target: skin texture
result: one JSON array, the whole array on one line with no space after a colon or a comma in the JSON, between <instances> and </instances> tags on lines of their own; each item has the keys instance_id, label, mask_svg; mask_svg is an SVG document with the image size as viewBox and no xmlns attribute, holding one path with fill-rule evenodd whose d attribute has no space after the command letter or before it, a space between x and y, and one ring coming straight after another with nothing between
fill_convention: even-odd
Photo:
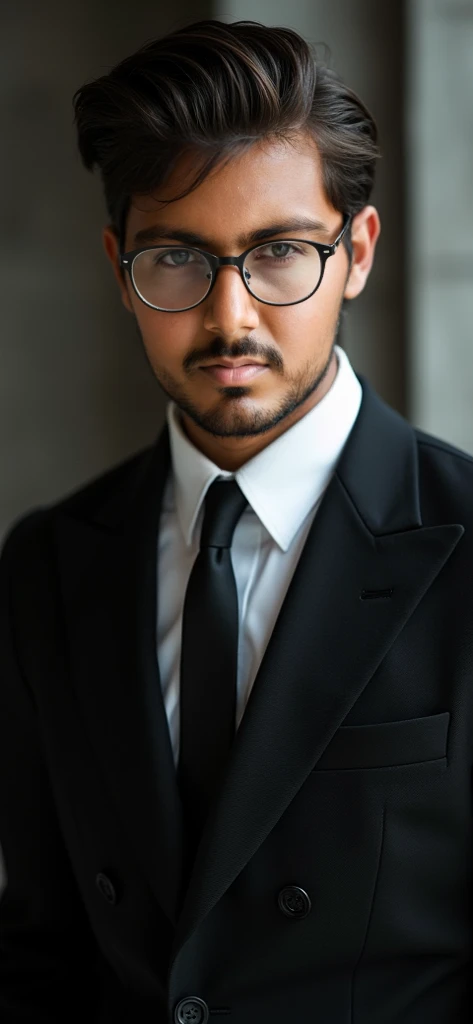
<instances>
[{"instance_id":1,"label":"skin texture","mask_svg":"<svg viewBox=\"0 0 473 1024\"><path fill-rule=\"evenodd\" d=\"M334 349L343 299L353 299L363 290L372 265L381 222L374 206L367 206L352 220L353 257L351 267L343 242L327 262L323 282L312 297L294 306L278 307L262 304L248 293L236 267L221 267L211 294L196 308L176 313L157 311L145 305L134 292L128 274L123 279L118 262L118 241L112 225L103 228L103 244L114 271L126 309L132 314L152 369L165 394L179 406L183 428L193 445L221 468L233 472L282 434L321 400L332 385L338 368ZM125 251L138 247L133 238L137 231L153 224L166 224L196 233L209 243L202 247L218 256L239 254L244 248L235 241L240 235L294 217L306 216L323 221L329 229L327 236L313 230L293 233L297 237L324 243L335 241L343 225L343 213L334 209L324 193L321 162L316 145L309 135L302 134L291 144L266 140L215 169L189 196L164 205L189 184L197 168L195 154L184 153L169 178L152 196L134 196L127 219ZM261 359L270 369L244 384L230 387L212 379L198 367L225 357ZM287 232L272 237L271 242L292 235ZM176 243L172 236L156 244Z\"/></svg>"}]
</instances>

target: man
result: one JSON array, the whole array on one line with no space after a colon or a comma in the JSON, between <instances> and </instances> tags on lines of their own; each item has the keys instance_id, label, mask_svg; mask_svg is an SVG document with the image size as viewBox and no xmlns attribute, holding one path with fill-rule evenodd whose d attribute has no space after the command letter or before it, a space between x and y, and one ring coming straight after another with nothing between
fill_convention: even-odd
<instances>
[{"instance_id":1,"label":"man","mask_svg":"<svg viewBox=\"0 0 473 1024\"><path fill-rule=\"evenodd\" d=\"M473 612L472 592L473 459L414 427L383 402L336 342L342 307L364 290L381 226L370 198L377 152L376 127L364 105L331 71L314 65L309 47L294 31L255 24L206 21L150 43L74 96L79 145L85 164L101 171L109 214L103 245L158 382L169 399L165 425L155 444L49 508L36 509L10 530L1 558L0 831L7 881L0 905L0 1019L6 1024L67 1021L267 1024L318 1020L324 1024L447 1024L471 1021L471 820Z\"/></svg>"}]
</instances>

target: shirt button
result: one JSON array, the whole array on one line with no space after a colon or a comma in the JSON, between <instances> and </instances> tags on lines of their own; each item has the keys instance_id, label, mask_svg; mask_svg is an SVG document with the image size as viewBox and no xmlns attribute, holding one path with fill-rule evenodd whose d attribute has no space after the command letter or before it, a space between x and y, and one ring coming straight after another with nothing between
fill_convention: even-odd
<instances>
[{"instance_id":1,"label":"shirt button","mask_svg":"<svg viewBox=\"0 0 473 1024\"><path fill-rule=\"evenodd\" d=\"M198 997L188 997L183 999L175 1006L174 1017L175 1024L208 1024L209 1018L209 1009L206 1003Z\"/></svg>"}]
</instances>

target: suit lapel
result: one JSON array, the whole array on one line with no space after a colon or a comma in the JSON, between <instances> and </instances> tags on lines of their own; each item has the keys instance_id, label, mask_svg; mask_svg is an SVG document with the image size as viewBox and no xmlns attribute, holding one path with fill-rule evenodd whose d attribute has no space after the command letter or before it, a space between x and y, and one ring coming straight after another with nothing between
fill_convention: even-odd
<instances>
[{"instance_id":1,"label":"suit lapel","mask_svg":"<svg viewBox=\"0 0 473 1024\"><path fill-rule=\"evenodd\" d=\"M156 655L156 586L157 538L162 495L170 463L167 425L156 444L124 478L123 486L109 484L107 503L87 499L82 509L77 501L58 516L57 534L72 678L97 761L159 904L175 927L174 970L180 949L255 853L297 793L407 621L453 551L464 531L460 523L422 527L419 503L416 438L411 426L378 397L364 377L358 376L364 392L360 412L312 526L257 675L234 745L221 793L207 821L184 904L179 915L179 890L182 859L182 820L173 759ZM363 600L363 591L390 591L384 600ZM160 580L160 593L165 595L165 581Z\"/></svg>"}]
</instances>

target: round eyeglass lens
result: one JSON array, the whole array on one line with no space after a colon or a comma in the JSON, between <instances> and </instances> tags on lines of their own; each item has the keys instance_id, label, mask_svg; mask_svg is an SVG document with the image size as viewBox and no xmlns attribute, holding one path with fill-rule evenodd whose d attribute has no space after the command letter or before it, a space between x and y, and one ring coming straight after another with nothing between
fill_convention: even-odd
<instances>
[{"instance_id":1,"label":"round eyeglass lens","mask_svg":"<svg viewBox=\"0 0 473 1024\"><path fill-rule=\"evenodd\" d=\"M275 304L288 304L299 301L309 296L318 286L322 271L322 262L317 249L313 246L300 241L289 241L285 240L265 244L251 251L244 262L244 274L250 290L260 299Z\"/></svg>"},{"instance_id":2,"label":"round eyeglass lens","mask_svg":"<svg viewBox=\"0 0 473 1024\"><path fill-rule=\"evenodd\" d=\"M161 247L146 250L134 258L132 269L133 281L138 292L144 301L166 311L173 311L193 306L204 298L211 286L211 268L206 258L199 252L190 248L174 249Z\"/></svg>"},{"instance_id":3,"label":"round eyeglass lens","mask_svg":"<svg viewBox=\"0 0 473 1024\"><path fill-rule=\"evenodd\" d=\"M209 291L211 283L211 267L205 256L193 248L172 249L164 247L157 247L140 253L134 260L132 270L134 284L142 299L146 302L165 311L174 311L191 307L201 301ZM249 288L256 297L272 304L288 304L303 300L315 291L320 281L322 270L322 263L318 251L311 245L298 241L277 241L262 245L251 251L244 262L244 274Z\"/></svg>"}]
</instances>

